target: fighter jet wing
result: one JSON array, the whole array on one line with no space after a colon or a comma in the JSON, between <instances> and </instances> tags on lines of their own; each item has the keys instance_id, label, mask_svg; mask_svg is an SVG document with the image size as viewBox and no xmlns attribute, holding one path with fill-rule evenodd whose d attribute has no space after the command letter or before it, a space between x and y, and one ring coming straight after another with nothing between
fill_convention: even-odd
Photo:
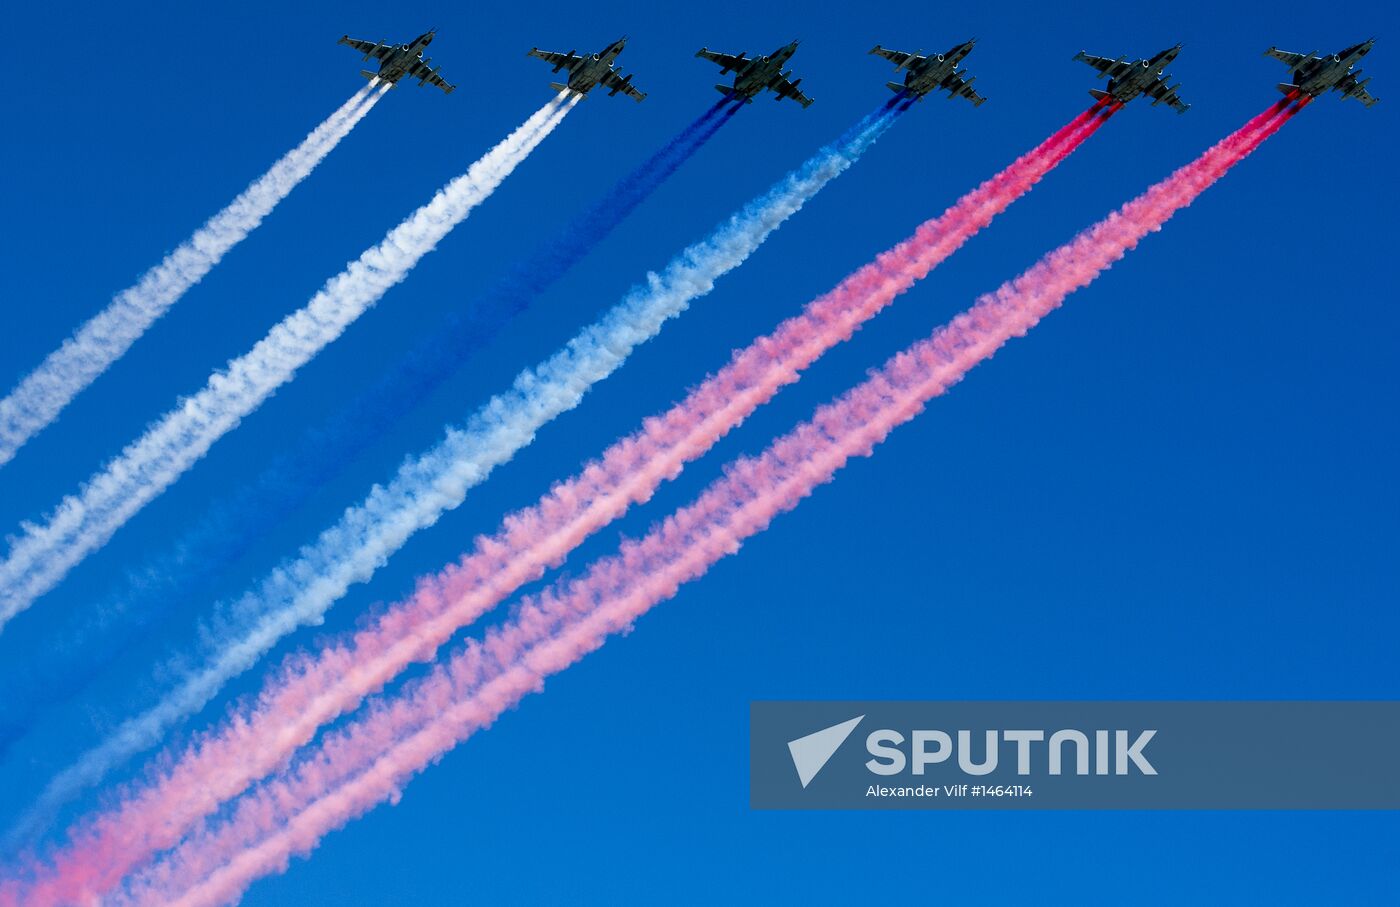
<instances>
[{"instance_id":1,"label":"fighter jet wing","mask_svg":"<svg viewBox=\"0 0 1400 907\"><path fill-rule=\"evenodd\" d=\"M802 80L790 81L779 74L773 78L768 87L776 92L778 101L784 98L792 98L802 105L804 109L808 107L813 103L813 99L807 96L798 88L798 83Z\"/></svg>"},{"instance_id":2,"label":"fighter jet wing","mask_svg":"<svg viewBox=\"0 0 1400 907\"><path fill-rule=\"evenodd\" d=\"M1363 83L1358 82L1354 76L1349 75L1339 84L1345 97L1353 97L1369 108L1379 100L1375 97L1370 95L1366 90Z\"/></svg>"},{"instance_id":3,"label":"fighter jet wing","mask_svg":"<svg viewBox=\"0 0 1400 907\"><path fill-rule=\"evenodd\" d=\"M724 71L736 70L747 62L742 55L738 56L717 52L710 51L706 48L702 48L696 55L720 65Z\"/></svg>"},{"instance_id":4,"label":"fighter jet wing","mask_svg":"<svg viewBox=\"0 0 1400 907\"><path fill-rule=\"evenodd\" d=\"M614 71L609 70L602 76L602 83L604 87L610 89L610 94L615 94L620 91L640 103L646 96L646 93L639 90L630 84L631 76L621 77Z\"/></svg>"},{"instance_id":5,"label":"fighter jet wing","mask_svg":"<svg viewBox=\"0 0 1400 907\"><path fill-rule=\"evenodd\" d=\"M869 53L881 56L886 59L895 64L897 68L901 68L912 62L923 59L919 54L886 49L877 44Z\"/></svg>"},{"instance_id":6,"label":"fighter jet wing","mask_svg":"<svg viewBox=\"0 0 1400 907\"><path fill-rule=\"evenodd\" d=\"M963 97L969 99L976 107L985 102L986 98L978 94L969 83L956 75L952 75L944 86L950 93L950 97Z\"/></svg>"},{"instance_id":7,"label":"fighter jet wing","mask_svg":"<svg viewBox=\"0 0 1400 907\"><path fill-rule=\"evenodd\" d=\"M1182 101L1176 93L1176 86L1169 87L1161 80L1157 80L1144 90L1146 94L1154 99L1154 103L1165 103L1180 113L1184 113L1191 106Z\"/></svg>"},{"instance_id":8,"label":"fighter jet wing","mask_svg":"<svg viewBox=\"0 0 1400 907\"><path fill-rule=\"evenodd\" d=\"M381 42L372 42L349 38L343 35L339 42L350 46L357 51L363 54L370 55L381 61L393 51L393 45L387 45Z\"/></svg>"},{"instance_id":9,"label":"fighter jet wing","mask_svg":"<svg viewBox=\"0 0 1400 907\"><path fill-rule=\"evenodd\" d=\"M420 84L430 84L441 89L446 93L450 94L456 87L446 82L438 73L436 68L429 67L420 61L416 61L409 70L408 74L410 78L420 79Z\"/></svg>"},{"instance_id":10,"label":"fighter jet wing","mask_svg":"<svg viewBox=\"0 0 1400 907\"><path fill-rule=\"evenodd\" d=\"M545 51L534 48L527 55L542 59L554 66L559 67L571 68L583 59L575 53L561 53Z\"/></svg>"},{"instance_id":11,"label":"fighter jet wing","mask_svg":"<svg viewBox=\"0 0 1400 907\"><path fill-rule=\"evenodd\" d=\"M1127 64L1120 60L1091 55L1081 51L1073 58L1084 62L1103 74L1113 76L1128 68Z\"/></svg>"},{"instance_id":12,"label":"fighter jet wing","mask_svg":"<svg viewBox=\"0 0 1400 907\"><path fill-rule=\"evenodd\" d=\"M1277 48L1270 48L1265 54L1283 62L1291 68L1295 68L1310 57L1310 54L1295 53L1284 51Z\"/></svg>"}]
</instances>

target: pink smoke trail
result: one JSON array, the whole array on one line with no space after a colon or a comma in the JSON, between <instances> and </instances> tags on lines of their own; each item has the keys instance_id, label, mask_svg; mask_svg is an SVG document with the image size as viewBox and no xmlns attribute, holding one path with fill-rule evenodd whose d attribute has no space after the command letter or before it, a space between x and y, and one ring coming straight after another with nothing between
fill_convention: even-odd
<instances>
[{"instance_id":1,"label":"pink smoke trail","mask_svg":"<svg viewBox=\"0 0 1400 907\"><path fill-rule=\"evenodd\" d=\"M538 505L511 516L496 537L479 539L472 555L420 585L413 597L395 607L348 642L290 660L266 686L253 708L185 749L179 760L82 827L30 895L29 903L44 904L108 891L134 866L172 845L197 821L282 764L324 724L350 710L413 662L429 661L453 633L559 562L589 535L623 514L631 504L647 500L658 486L703 453L831 347L845 339L964 244L1092 135L1113 110L1100 103L1080 115L897 245L743 351L672 410L616 444L573 479L555 487Z\"/></svg>"},{"instance_id":2,"label":"pink smoke trail","mask_svg":"<svg viewBox=\"0 0 1400 907\"><path fill-rule=\"evenodd\" d=\"M308 853L325 834L386 799L395 800L403 783L476 730L485 727L527 693L542 688L543 678L566 668L705 570L829 479L853 456L866 455L895 427L909 419L1012 337L1023 335L1074 290L1086 285L1256 148L1304 105L1288 110L1278 104L1180 170L976 304L928 339L916 344L756 458L739 460L691 506L680 510L642 540L625 543L617 556L599 561L578 581L524 601L514 617L391 699L375 703L365 717L326 737L314 755L242 800L224 825L199 832L127 890L136 900L186 904L218 903L238 895L256 878L285 867L292 853Z\"/></svg>"}]
</instances>

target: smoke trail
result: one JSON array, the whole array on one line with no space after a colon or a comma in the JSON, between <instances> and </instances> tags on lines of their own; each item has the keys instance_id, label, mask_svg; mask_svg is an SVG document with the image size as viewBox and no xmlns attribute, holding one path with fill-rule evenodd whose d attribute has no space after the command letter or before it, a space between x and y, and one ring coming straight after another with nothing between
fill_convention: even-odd
<instances>
[{"instance_id":1,"label":"smoke trail","mask_svg":"<svg viewBox=\"0 0 1400 907\"><path fill-rule=\"evenodd\" d=\"M73 614L56 637L64 651L49 651L41 664L27 667L0 699L0 749L12 741L46 708L73 695L95 679L153 621L243 554L270 526L296 510L313 493L463 364L472 348L486 341L506 320L550 286L603 239L720 129L740 107L721 99L580 215L568 219L567 227L514 268L492 289L465 306L457 307L430 336L371 389L318 428L308 430L290 453L281 456L253 482L240 488L228 498L202 510L195 523L162 554L129 571L121 586L95 605Z\"/></svg>"},{"instance_id":2,"label":"smoke trail","mask_svg":"<svg viewBox=\"0 0 1400 907\"><path fill-rule=\"evenodd\" d=\"M71 400L127 351L140 336L263 220L317 166L373 107L387 86L372 94L373 82L360 90L274 165L133 286L117 294L106 308L89 320L0 401L0 467L11 460L21 446L53 421Z\"/></svg>"},{"instance_id":3,"label":"smoke trail","mask_svg":"<svg viewBox=\"0 0 1400 907\"><path fill-rule=\"evenodd\" d=\"M620 516L630 504L648 499L660 483L679 472L830 347L840 342L989 222L1088 137L1102 122L1090 109L918 230L913 237L858 271L767 336L757 340L665 414L610 448L576 477L555 487L539 504L508 517L501 533L477 541L472 555L439 576L423 581L412 599L394 607L349 642L288 662L266 685L254 708L237 714L224 728L191 744L145 787L136 789L80 833L85 867L105 866L109 875L174 843L185 829L289 758L323 724L348 711L414 661L426 661L455 632L558 562L588 535ZM60 856L56 868L60 874L72 871ZM132 829L159 829L148 839Z\"/></svg>"},{"instance_id":4,"label":"smoke trail","mask_svg":"<svg viewBox=\"0 0 1400 907\"><path fill-rule=\"evenodd\" d=\"M404 783L446 751L542 685L545 677L565 669L725 556L832 477L850 457L871 455L873 447L1011 338L1025 333L1076 289L1086 285L1256 148L1300 107L1288 111L1270 110L990 295L929 338L914 345L755 458L739 459L691 505L677 512L641 540L624 543L618 555L599 561L580 579L525 600L508 623L493 630L393 698L375 703L364 717L327 736L309 758L239 802L227 822L202 830L133 882L125 893L139 902L213 904L237 896L257 877L285 868L290 855L309 852L325 834L386 799L395 799Z\"/></svg>"},{"instance_id":5,"label":"smoke trail","mask_svg":"<svg viewBox=\"0 0 1400 907\"><path fill-rule=\"evenodd\" d=\"M201 458L215 441L238 423L394 285L481 201L547 136L578 99L561 93L433 198L327 284L306 306L286 318L249 352L212 376L205 388L149 427L145 434L57 506L44 524L24 524L5 561L0 563L0 627L60 581L70 568L102 544L127 520Z\"/></svg>"},{"instance_id":6,"label":"smoke trail","mask_svg":"<svg viewBox=\"0 0 1400 907\"><path fill-rule=\"evenodd\" d=\"M53 781L35 809L43 814L130 754L153 744L172 723L203 705L228 678L247 668L283 635L302 624L314 622L354 583L364 581L417 530L431 525L447 510L460 505L468 490L533 440L536 431L556 416L575 407L589 388L619 368L631 351L712 288L715 280L744 262L779 227L823 187L851 166L896 120L900 107L885 104L702 240L680 252L661 274L653 274L599 320L544 362L520 374L510 391L494 398L429 452L405 464L391 483L374 489L366 501L348 511L341 521L233 606L232 626L212 629L208 635L221 644L204 664L152 710L125 723L106 741ZM86 878L83 872L66 870L58 874L68 880ZM34 895L25 903L44 903Z\"/></svg>"}]
</instances>

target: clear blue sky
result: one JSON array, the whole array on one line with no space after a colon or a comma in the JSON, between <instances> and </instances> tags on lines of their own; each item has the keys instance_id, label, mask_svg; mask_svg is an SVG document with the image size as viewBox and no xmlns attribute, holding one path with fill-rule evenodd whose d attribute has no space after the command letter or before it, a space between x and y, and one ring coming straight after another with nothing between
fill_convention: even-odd
<instances>
[{"instance_id":1,"label":"clear blue sky","mask_svg":"<svg viewBox=\"0 0 1400 907\"><path fill-rule=\"evenodd\" d=\"M1139 56L1184 41L1174 72L1192 109L1184 117L1137 101L983 235L635 514L578 551L572 571L690 499L732 455L756 450L877 364L1271 103L1285 71L1263 49L1332 50L1373 35L1374 110L1325 97L1113 270L761 537L412 784L404 799L331 836L311 860L252 888L247 903L416 903L897 897L1000 901L1013 896L1112 902L1375 900L1394 895L1400 836L1394 814L766 814L747 810L747 702L764 698L1396 698L1400 520L1394 177L1387 170L1400 91L1395 12L1382 4L1255 3L866 5L858 9L815 3L594 4L254 3L21 6L6 16L11 80L5 99L0 385L8 388L78 324L201 223L361 84L340 34L400 41L438 25L432 56L459 91L396 89L270 219L0 474L0 532L39 515L215 367L239 352L549 97L550 71L526 49L590 50L630 33L623 61L648 101L593 96L437 252L106 548L0 635L0 680L44 657L47 633L285 446L301 426L367 384L446 310L458 307L715 99L716 69L691 55L700 46L759 54L800 36L794 67L816 105L754 103L578 268L297 515L276 526L215 592L237 592L524 367L551 351L641 278L885 97L890 70L868 47L943 49L974 35L982 40L967 62L989 104L928 99L742 268L495 477L339 605L322 631L298 633L278 654L350 625L374 602L390 600L686 388L728 356L1082 109L1095 82L1073 52ZM209 602L193 600L105 679L101 701L74 703L0 764L0 820L92 733Z\"/></svg>"}]
</instances>

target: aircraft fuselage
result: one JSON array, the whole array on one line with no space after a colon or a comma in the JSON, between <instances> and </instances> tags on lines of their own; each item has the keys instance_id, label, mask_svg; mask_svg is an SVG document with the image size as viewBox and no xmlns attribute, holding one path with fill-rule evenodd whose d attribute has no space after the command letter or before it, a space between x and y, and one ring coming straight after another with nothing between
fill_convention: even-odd
<instances>
[{"instance_id":1,"label":"aircraft fuselage","mask_svg":"<svg viewBox=\"0 0 1400 907\"><path fill-rule=\"evenodd\" d=\"M396 83L420 60L425 63L429 62L421 59L423 52L433 40L433 32L426 32L409 43L397 45L381 63L377 77L383 82Z\"/></svg>"},{"instance_id":2,"label":"aircraft fuselage","mask_svg":"<svg viewBox=\"0 0 1400 907\"><path fill-rule=\"evenodd\" d=\"M1341 80L1352 73L1354 66L1371 50L1372 42L1364 42L1333 55L1319 57L1313 56L1303 62L1294 71L1294 82L1299 90L1316 97L1336 87Z\"/></svg>"},{"instance_id":3,"label":"aircraft fuselage","mask_svg":"<svg viewBox=\"0 0 1400 907\"><path fill-rule=\"evenodd\" d=\"M571 69L566 83L568 88L579 93L586 93L600 83L604 77L613 67L614 62L622 51L624 42L618 41L601 52L585 56Z\"/></svg>"},{"instance_id":4,"label":"aircraft fuselage","mask_svg":"<svg viewBox=\"0 0 1400 907\"><path fill-rule=\"evenodd\" d=\"M1164 75L1164 68L1178 56L1180 47L1164 50L1150 59L1143 59L1132 65L1131 72L1110 80L1108 90L1115 100L1125 103L1135 98L1159 79L1166 81L1171 77Z\"/></svg>"},{"instance_id":5,"label":"aircraft fuselage","mask_svg":"<svg viewBox=\"0 0 1400 907\"><path fill-rule=\"evenodd\" d=\"M765 55L747 60L737 72L734 88L735 94L742 97L753 98L767 87L777 75L788 75L782 72L782 68L797 50L797 43L793 42L770 55Z\"/></svg>"},{"instance_id":6,"label":"aircraft fuselage","mask_svg":"<svg viewBox=\"0 0 1400 907\"><path fill-rule=\"evenodd\" d=\"M958 64L971 52L972 44L968 43L947 54L931 54L922 61L905 67L908 71L905 80L906 89L912 94L921 96L946 87L950 77L957 75Z\"/></svg>"}]
</instances>

